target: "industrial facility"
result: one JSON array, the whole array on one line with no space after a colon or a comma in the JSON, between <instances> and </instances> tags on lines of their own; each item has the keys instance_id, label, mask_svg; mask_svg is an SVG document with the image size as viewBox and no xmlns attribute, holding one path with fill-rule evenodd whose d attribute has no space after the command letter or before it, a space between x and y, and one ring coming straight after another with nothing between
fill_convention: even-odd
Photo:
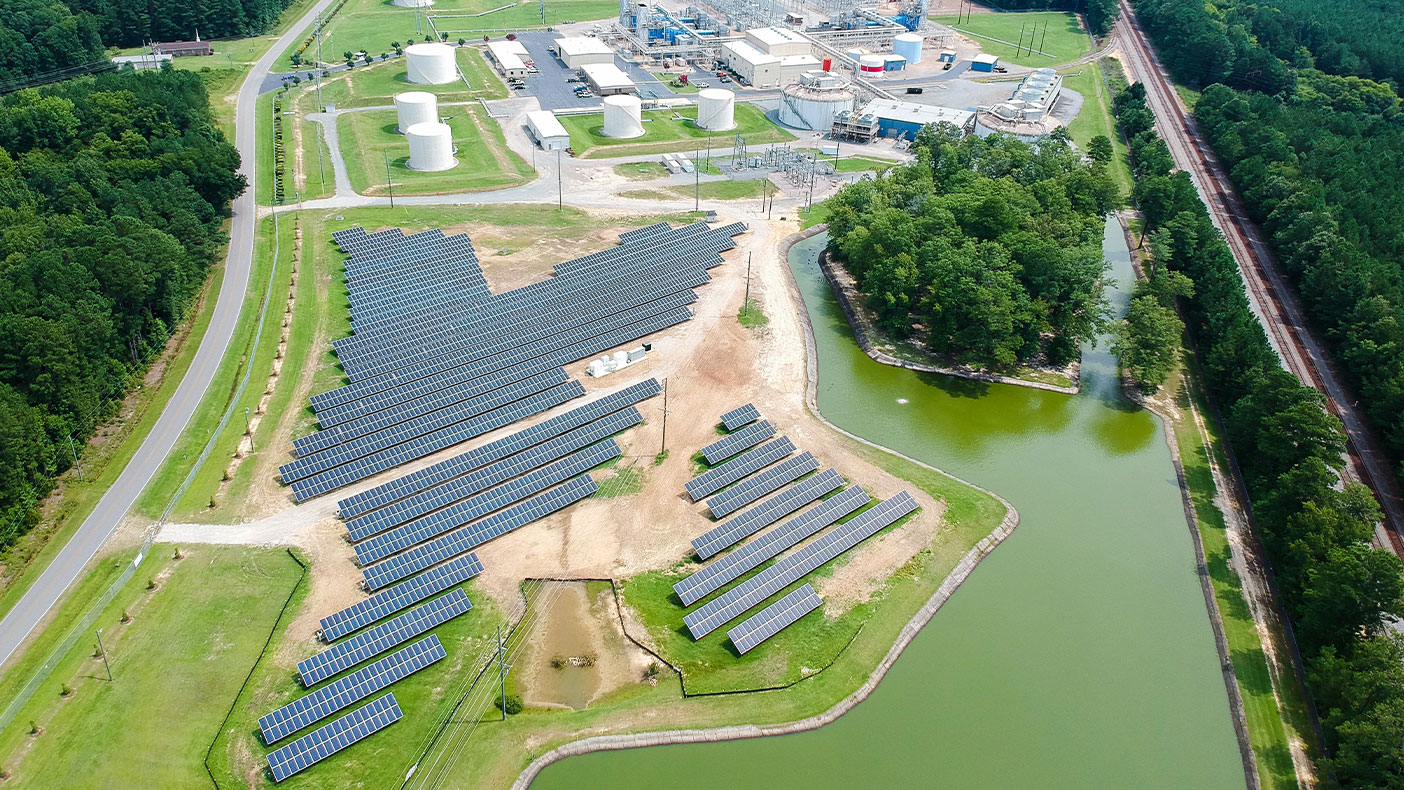
<instances>
[{"instance_id":1,"label":"industrial facility","mask_svg":"<svg viewBox=\"0 0 1404 790\"><path fill-rule=\"evenodd\" d=\"M868 142L878 137L914 139L917 132L928 124L949 123L967 134L974 130L975 112L925 104L912 103L880 98L872 100L858 112L846 111L835 116L831 130L832 137Z\"/></svg>"},{"instance_id":2,"label":"industrial facility","mask_svg":"<svg viewBox=\"0 0 1404 790\"><path fill-rule=\"evenodd\" d=\"M1053 111L1062 91L1062 77L1050 68L1040 68L1026 76L1014 90L1009 100L981 109L975 119L974 132L982 137L997 133L1009 134L1025 141L1037 140L1060 126L1062 122L1053 116Z\"/></svg>"},{"instance_id":3,"label":"industrial facility","mask_svg":"<svg viewBox=\"0 0 1404 790\"><path fill-rule=\"evenodd\" d=\"M853 111L857 96L848 81L825 71L811 71L803 74L797 82L786 87L782 92L778 116L781 123L794 128L816 131L829 131L833 125L835 117L841 113Z\"/></svg>"}]
</instances>

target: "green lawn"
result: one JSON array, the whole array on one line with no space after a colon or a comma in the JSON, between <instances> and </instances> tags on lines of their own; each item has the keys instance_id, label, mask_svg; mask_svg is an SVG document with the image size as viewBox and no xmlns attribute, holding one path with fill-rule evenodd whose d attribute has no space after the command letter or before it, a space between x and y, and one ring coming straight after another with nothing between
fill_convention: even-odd
<instances>
[{"instance_id":1,"label":"green lawn","mask_svg":"<svg viewBox=\"0 0 1404 790\"><path fill-rule=\"evenodd\" d=\"M1113 144L1113 155L1110 168L1124 198L1129 196L1133 186L1126 149L1115 126L1110 100L1099 62L1078 67L1063 74L1063 86L1078 93L1085 99L1081 110L1068 127L1069 134L1074 143L1085 153L1090 140L1097 135L1107 136Z\"/></svg>"},{"instance_id":2,"label":"green lawn","mask_svg":"<svg viewBox=\"0 0 1404 790\"><path fill-rule=\"evenodd\" d=\"M203 757L241 684L262 651L283 606L302 578L302 567L283 550L184 546L185 559L173 560L173 546L157 544L139 571L98 619L114 678L109 684L100 659L93 659L94 639L82 639L0 740L0 752L11 775L6 786L46 788L69 787L208 787ZM113 576L107 560L91 573L82 588L105 588ZM28 733L31 719L43 730L36 738ZM66 699L59 693L64 682L74 690ZM147 579L161 579L156 590L147 590ZM124 610L134 618L127 624L120 623Z\"/></svg>"},{"instance_id":3,"label":"green lawn","mask_svg":"<svg viewBox=\"0 0 1404 790\"><path fill-rule=\"evenodd\" d=\"M437 85L421 85L409 82L406 76L406 64L404 58L396 58L342 72L323 82L322 102L342 107L391 106L394 94L409 91L421 91L433 93L437 96L441 107L450 102L468 102L480 98L487 100L506 98L508 93L505 83L488 64L482 49L474 47L457 48L457 61L468 82L467 86L461 81ZM307 92L316 93L312 83L304 82L301 87Z\"/></svg>"},{"instance_id":4,"label":"green lawn","mask_svg":"<svg viewBox=\"0 0 1404 790\"><path fill-rule=\"evenodd\" d=\"M714 152L730 147L737 133L747 138L748 144L792 141L795 137L771 122L759 108L745 103L737 103L735 107L736 129L725 132L713 132L695 127L696 106L644 113L644 135L630 139L609 138L602 135L603 114L563 115L558 118L571 135L572 147L577 157L588 158L634 154L695 151L704 150L710 137Z\"/></svg>"},{"instance_id":5,"label":"green lawn","mask_svg":"<svg viewBox=\"0 0 1404 790\"><path fill-rule=\"evenodd\" d=\"M346 159L348 174L355 189L362 194L387 194L386 161L387 154L395 192L402 194L425 194L489 190L513 186L529 181L534 175L531 165L507 148L501 127L478 106L441 107L441 115L452 129L458 164L449 170L434 172L421 172L408 169L408 145L404 137L395 131L396 113L392 110L345 113L338 120L342 152Z\"/></svg>"},{"instance_id":6,"label":"green lawn","mask_svg":"<svg viewBox=\"0 0 1404 790\"><path fill-rule=\"evenodd\" d=\"M1080 26L1079 18L1072 12L1043 12L993 13L973 14L957 23L955 16L932 17L932 21L951 26L977 41L984 52L996 55L1003 61L1026 66L1054 66L1075 60L1092 51L1092 43L1088 35ZM1022 31L1022 54L1016 55ZM1027 48L1031 45L1035 49L1046 54L1030 53Z\"/></svg>"},{"instance_id":7,"label":"green lawn","mask_svg":"<svg viewBox=\"0 0 1404 790\"><path fill-rule=\"evenodd\" d=\"M666 73L654 73L655 77L669 87L671 91L677 94L692 94L700 92L700 88L695 85L691 82L683 83L677 81L677 75Z\"/></svg>"},{"instance_id":8,"label":"green lawn","mask_svg":"<svg viewBox=\"0 0 1404 790\"><path fill-rule=\"evenodd\" d=\"M875 172L881 174L901 163L886 159L860 155L850 156L844 156L841 148L840 155L835 170L840 173L867 172ZM834 159L833 155L823 154L817 149L797 149L816 155L823 160L832 163Z\"/></svg>"},{"instance_id":9,"label":"green lawn","mask_svg":"<svg viewBox=\"0 0 1404 790\"><path fill-rule=\"evenodd\" d=\"M669 175L669 171L658 161L646 161L644 162L631 162L618 164L613 167L614 173L630 180L639 181L645 181L663 178Z\"/></svg>"},{"instance_id":10,"label":"green lawn","mask_svg":"<svg viewBox=\"0 0 1404 790\"><path fill-rule=\"evenodd\" d=\"M729 180L704 182L694 186L680 186L635 190L620 193L620 197L640 199L673 200L699 198L703 200L732 200L762 196L765 191L766 180L762 179L738 181Z\"/></svg>"}]
</instances>

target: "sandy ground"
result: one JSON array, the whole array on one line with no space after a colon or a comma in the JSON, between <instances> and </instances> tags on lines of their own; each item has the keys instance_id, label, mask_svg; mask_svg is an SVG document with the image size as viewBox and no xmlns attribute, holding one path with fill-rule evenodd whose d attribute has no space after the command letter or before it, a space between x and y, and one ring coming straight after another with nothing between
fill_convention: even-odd
<instances>
[{"instance_id":1,"label":"sandy ground","mask_svg":"<svg viewBox=\"0 0 1404 790\"><path fill-rule=\"evenodd\" d=\"M803 328L777 250L778 242L794 230L793 222L768 223L749 216L737 216L752 225L700 293L692 321L653 336L654 351L647 360L602 380L583 377L584 362L568 366L567 372L584 382L589 400L651 377L668 380L667 461L652 465L663 439L663 397L639 404L647 422L619 437L626 459L645 473L642 493L614 498L593 498L502 537L478 550L486 568L479 581L482 588L507 610L518 599L518 584L525 578L623 578L649 570L672 567L690 553L690 539L714 526L702 503L688 502L682 486L692 475L690 456L714 438L718 415L749 400L796 444L881 499L911 486L864 462L847 448L851 445L811 416L804 405L805 359ZM358 483L332 495L284 508L245 524L226 526L172 524L163 529L161 540L301 546L314 562L309 603L293 626L294 634L312 638L317 618L362 597L355 587L361 576L335 514L335 501L464 451L464 445ZM865 599L934 537L943 508L920 491L911 490L924 507L906 526L856 549L849 562L821 585L834 615ZM770 320L762 329L746 330L735 320L744 294L747 254L753 257L751 294ZM530 274L522 265L490 254L482 259L489 280L515 281ZM519 423L473 441L474 447L523 428ZM538 417L533 423L583 404L579 399ZM542 250L544 259L560 250Z\"/></svg>"},{"instance_id":2,"label":"sandy ground","mask_svg":"<svg viewBox=\"0 0 1404 790\"><path fill-rule=\"evenodd\" d=\"M551 582L560 592L552 600L554 604L524 641L524 654L516 661L519 689L528 707L568 707L556 687L561 679L559 673L589 673L586 681L595 684L588 697L587 706L616 690L639 682L653 659L623 634L615 596L610 588L601 589L590 596L584 583ZM558 654L565 657L591 656L594 660L593 666L557 668L551 666L551 658ZM552 641L548 634L569 633L570 639Z\"/></svg>"}]
</instances>

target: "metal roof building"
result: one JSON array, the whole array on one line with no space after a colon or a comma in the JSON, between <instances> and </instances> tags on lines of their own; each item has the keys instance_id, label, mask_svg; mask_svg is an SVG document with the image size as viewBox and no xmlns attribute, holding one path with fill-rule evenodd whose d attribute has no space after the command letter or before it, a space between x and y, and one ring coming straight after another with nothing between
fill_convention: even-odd
<instances>
[{"instance_id":1,"label":"metal roof building","mask_svg":"<svg viewBox=\"0 0 1404 790\"><path fill-rule=\"evenodd\" d=\"M528 57L528 52L525 46L519 41L505 41L489 41L487 48L491 59L497 66L504 77L519 78L527 76L529 70L524 58Z\"/></svg>"},{"instance_id":2,"label":"metal roof building","mask_svg":"<svg viewBox=\"0 0 1404 790\"><path fill-rule=\"evenodd\" d=\"M545 110L529 111L526 116L526 126L529 136L544 150L563 150L569 147L570 143L569 134L553 113Z\"/></svg>"},{"instance_id":3,"label":"metal roof building","mask_svg":"<svg viewBox=\"0 0 1404 790\"><path fill-rule=\"evenodd\" d=\"M554 42L555 50L563 64L570 69L578 69L587 64L607 64L615 62L613 49L596 37L582 36L572 36L558 39Z\"/></svg>"},{"instance_id":4,"label":"metal roof building","mask_svg":"<svg viewBox=\"0 0 1404 790\"><path fill-rule=\"evenodd\" d=\"M877 125L876 136L914 138L916 133L924 126L943 122L952 124L967 134L973 130L975 115L974 111L885 99L873 99L856 115L862 118L872 117L876 119Z\"/></svg>"},{"instance_id":5,"label":"metal roof building","mask_svg":"<svg viewBox=\"0 0 1404 790\"><path fill-rule=\"evenodd\" d=\"M584 74L592 90L599 96L617 95L637 92L637 87L627 75L613 63L594 63L582 65L580 69Z\"/></svg>"}]
</instances>

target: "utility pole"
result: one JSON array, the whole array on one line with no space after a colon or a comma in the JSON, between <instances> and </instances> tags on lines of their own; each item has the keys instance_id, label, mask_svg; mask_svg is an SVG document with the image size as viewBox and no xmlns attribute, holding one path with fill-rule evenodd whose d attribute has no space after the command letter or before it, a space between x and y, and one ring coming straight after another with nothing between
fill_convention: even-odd
<instances>
[{"instance_id":1,"label":"utility pole","mask_svg":"<svg viewBox=\"0 0 1404 790\"><path fill-rule=\"evenodd\" d=\"M749 294L751 277L752 253L748 251L748 260L745 290L745 296L743 304L743 315L749 316Z\"/></svg>"},{"instance_id":2,"label":"utility pole","mask_svg":"<svg viewBox=\"0 0 1404 790\"><path fill-rule=\"evenodd\" d=\"M806 211L812 209L812 202L814 186L817 175L817 166L811 168L811 176L809 186ZM817 158L814 164L817 165Z\"/></svg>"},{"instance_id":3,"label":"utility pole","mask_svg":"<svg viewBox=\"0 0 1404 790\"><path fill-rule=\"evenodd\" d=\"M246 434L250 440L250 451L252 452L254 448L251 429L250 412L250 407L245 407L244 412L246 420Z\"/></svg>"},{"instance_id":4,"label":"utility pole","mask_svg":"<svg viewBox=\"0 0 1404 790\"><path fill-rule=\"evenodd\" d=\"M388 160L388 152L383 152L384 159L387 178L387 185L389 192L390 207L394 208L393 195L393 183L392 183L390 166Z\"/></svg>"},{"instance_id":5,"label":"utility pole","mask_svg":"<svg viewBox=\"0 0 1404 790\"><path fill-rule=\"evenodd\" d=\"M72 437L72 433L68 433L68 439L75 466L77 469L80 480L85 479L81 464L76 453L76 449Z\"/></svg>"},{"instance_id":6,"label":"utility pole","mask_svg":"<svg viewBox=\"0 0 1404 790\"><path fill-rule=\"evenodd\" d=\"M700 211L700 167L697 163L700 159L699 155L700 151L695 150L694 155L695 194L694 211Z\"/></svg>"},{"instance_id":7,"label":"utility pole","mask_svg":"<svg viewBox=\"0 0 1404 790\"><path fill-rule=\"evenodd\" d=\"M663 381L663 408L662 431L662 437L660 449L660 455L666 451L666 424L668 412L668 381L666 376Z\"/></svg>"},{"instance_id":8,"label":"utility pole","mask_svg":"<svg viewBox=\"0 0 1404 790\"><path fill-rule=\"evenodd\" d=\"M1048 24L1046 21L1043 28L1043 34L1040 40L1039 50L1042 51L1042 48L1046 42L1046 36Z\"/></svg>"},{"instance_id":9,"label":"utility pole","mask_svg":"<svg viewBox=\"0 0 1404 790\"><path fill-rule=\"evenodd\" d=\"M506 673L509 666L505 661L505 645L502 638L500 625L497 629L497 638L498 646L496 658L496 662L499 667L500 697L500 704L502 715L500 720L505 721L507 713L506 709L505 680Z\"/></svg>"},{"instance_id":10,"label":"utility pole","mask_svg":"<svg viewBox=\"0 0 1404 790\"><path fill-rule=\"evenodd\" d=\"M113 679L106 653L101 641L101 635L104 629L98 628L96 634L99 651L103 660L108 680L110 683Z\"/></svg>"}]
</instances>

